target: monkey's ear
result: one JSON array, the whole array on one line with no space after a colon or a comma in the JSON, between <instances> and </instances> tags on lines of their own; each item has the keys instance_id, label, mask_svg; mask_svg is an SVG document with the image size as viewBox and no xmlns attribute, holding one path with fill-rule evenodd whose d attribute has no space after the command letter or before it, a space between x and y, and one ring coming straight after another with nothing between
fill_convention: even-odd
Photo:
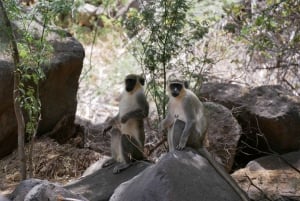
<instances>
[{"instance_id":1,"label":"monkey's ear","mask_svg":"<svg viewBox=\"0 0 300 201\"><path fill-rule=\"evenodd\" d=\"M142 76L139 80L139 82L140 82L143 87L145 83L145 80Z\"/></svg>"},{"instance_id":2,"label":"monkey's ear","mask_svg":"<svg viewBox=\"0 0 300 201\"><path fill-rule=\"evenodd\" d=\"M189 82L188 81L184 81L184 86L187 90L189 87Z\"/></svg>"}]
</instances>

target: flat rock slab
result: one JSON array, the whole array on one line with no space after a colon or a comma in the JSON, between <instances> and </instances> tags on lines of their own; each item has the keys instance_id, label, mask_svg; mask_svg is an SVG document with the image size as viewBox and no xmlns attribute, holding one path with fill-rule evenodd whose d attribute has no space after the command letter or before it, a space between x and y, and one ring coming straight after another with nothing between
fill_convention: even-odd
<instances>
[{"instance_id":1,"label":"flat rock slab","mask_svg":"<svg viewBox=\"0 0 300 201\"><path fill-rule=\"evenodd\" d=\"M118 174L113 174L112 171L114 166L109 167L98 170L86 176L81 178L78 180L66 185L65 188L77 193L85 197L90 201L108 201L111 196L116 188L122 183L130 179L138 174L150 165L150 163L141 161L142 162L135 162L132 166Z\"/></svg>"},{"instance_id":2,"label":"flat rock slab","mask_svg":"<svg viewBox=\"0 0 300 201\"><path fill-rule=\"evenodd\" d=\"M248 163L246 167L235 172L232 175L238 182L241 187L246 191L251 200L258 201L268 201L272 200L281 201L300 201L300 176L299 172L300 168L300 150L295 152L291 152L283 155L278 156L274 155L262 157L252 161Z\"/></svg>"}]
</instances>

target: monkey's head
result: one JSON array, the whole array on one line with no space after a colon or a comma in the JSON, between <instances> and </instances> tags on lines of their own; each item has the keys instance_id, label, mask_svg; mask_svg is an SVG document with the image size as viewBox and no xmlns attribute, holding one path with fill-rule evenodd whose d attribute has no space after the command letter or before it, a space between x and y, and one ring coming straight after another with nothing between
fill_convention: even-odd
<instances>
[{"instance_id":1,"label":"monkey's head","mask_svg":"<svg viewBox=\"0 0 300 201\"><path fill-rule=\"evenodd\" d=\"M131 92L132 91L137 87L139 87L144 86L145 82L145 80L142 76L134 74L130 74L126 76L125 81L125 89L127 92Z\"/></svg>"},{"instance_id":2,"label":"monkey's head","mask_svg":"<svg viewBox=\"0 0 300 201\"><path fill-rule=\"evenodd\" d=\"M168 85L170 93L173 97L176 97L183 93L188 87L188 82L183 79L183 77L179 76L174 75L176 74L171 74L168 79Z\"/></svg>"}]
</instances>

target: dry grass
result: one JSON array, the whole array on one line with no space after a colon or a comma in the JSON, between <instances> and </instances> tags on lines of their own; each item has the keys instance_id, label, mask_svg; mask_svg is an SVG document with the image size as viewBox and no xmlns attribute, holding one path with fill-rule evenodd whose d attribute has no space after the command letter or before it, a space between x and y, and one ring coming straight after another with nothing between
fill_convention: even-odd
<instances>
[{"instance_id":1,"label":"dry grass","mask_svg":"<svg viewBox=\"0 0 300 201\"><path fill-rule=\"evenodd\" d=\"M51 139L47 138L43 138L36 141L35 145L33 150L34 178L45 179L53 182L57 182L63 184L82 175L83 171L93 163L99 159L101 155L93 150L76 148L74 145L68 144L61 145ZM18 162L17 151L15 151L5 158L0 161L0 179L0 193L5 194L10 193L14 188L16 184L20 183L20 175L18 169ZM26 150L28 150L29 146L27 143Z\"/></svg>"}]
</instances>

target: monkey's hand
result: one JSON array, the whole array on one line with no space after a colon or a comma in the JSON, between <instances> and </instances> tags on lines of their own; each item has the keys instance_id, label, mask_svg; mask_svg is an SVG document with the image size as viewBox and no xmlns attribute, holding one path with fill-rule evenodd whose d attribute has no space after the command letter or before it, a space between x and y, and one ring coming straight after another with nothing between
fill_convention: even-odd
<instances>
[{"instance_id":1,"label":"monkey's hand","mask_svg":"<svg viewBox=\"0 0 300 201\"><path fill-rule=\"evenodd\" d=\"M167 131L166 133L167 129L166 126L164 122L164 120L161 120L163 121L159 123L158 128L158 134L161 136L167 136Z\"/></svg>"},{"instance_id":2,"label":"monkey's hand","mask_svg":"<svg viewBox=\"0 0 300 201\"><path fill-rule=\"evenodd\" d=\"M116 116L112 118L106 123L105 122L105 126L102 132L103 135L105 136L108 131L112 129L113 125L117 125L119 121L118 122L119 116L119 114L116 115Z\"/></svg>"},{"instance_id":3,"label":"monkey's hand","mask_svg":"<svg viewBox=\"0 0 300 201\"><path fill-rule=\"evenodd\" d=\"M184 143L181 139L179 143L176 147L176 150L182 150L186 147L186 143Z\"/></svg>"},{"instance_id":4,"label":"monkey's hand","mask_svg":"<svg viewBox=\"0 0 300 201\"><path fill-rule=\"evenodd\" d=\"M182 150L186 147L184 146L183 146L179 144L179 145L176 146L176 150Z\"/></svg>"},{"instance_id":5,"label":"monkey's hand","mask_svg":"<svg viewBox=\"0 0 300 201\"><path fill-rule=\"evenodd\" d=\"M107 125L109 126L106 126L103 130L102 134L105 136L108 131L112 128L112 125Z\"/></svg>"}]
</instances>

